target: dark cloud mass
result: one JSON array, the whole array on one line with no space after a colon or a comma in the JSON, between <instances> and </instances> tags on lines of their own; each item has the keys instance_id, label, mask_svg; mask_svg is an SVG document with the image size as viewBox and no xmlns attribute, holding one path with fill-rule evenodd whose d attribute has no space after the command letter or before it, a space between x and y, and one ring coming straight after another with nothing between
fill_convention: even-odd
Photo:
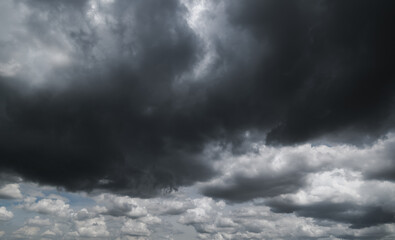
<instances>
[{"instance_id":1,"label":"dark cloud mass","mask_svg":"<svg viewBox=\"0 0 395 240\"><path fill-rule=\"evenodd\" d=\"M235 182L230 186L225 186L217 187L219 186L209 187L203 189L203 193L208 196L225 199L236 202L241 202L250 200L259 197L271 197L286 193L294 192L300 188L304 185L303 176L300 176L304 173L302 172L294 174L289 174L282 176L276 178L272 176L268 177L264 176L259 178L248 178L244 176L236 176L231 180Z\"/></svg>"},{"instance_id":2,"label":"dark cloud mass","mask_svg":"<svg viewBox=\"0 0 395 240\"><path fill-rule=\"evenodd\" d=\"M363 228L386 223L395 223L395 214L393 211L377 206L360 206L353 203L337 203L323 202L306 205L298 205L277 201L269 204L274 212L290 213L295 212L297 215L305 217L311 217L315 219L322 219L351 224L350 228Z\"/></svg>"},{"instance_id":3,"label":"dark cloud mass","mask_svg":"<svg viewBox=\"0 0 395 240\"><path fill-rule=\"evenodd\" d=\"M218 55L203 77L196 77L193 73L204 57L205 46L204 39L188 22L189 12L185 5L177 1L114 1L110 8L103 3L93 7L89 1L38 1L16 1L15 6L28 8L18 31L12 33L13 38L1 41L1 59L6 59L19 46L38 51L39 60L27 63L34 67L21 69L16 74L11 63L0 75L0 169L39 183L86 191L101 189L132 195L149 196L162 189L171 189L209 179L218 173L212 166L212 159L204 154L205 147L213 141L240 147L246 130L258 132L259 139L275 146L298 144L314 139L334 136L336 142L358 144L366 137L376 140L394 128L394 73L395 35L392 30L395 23L395 3L390 1L230 1L225 3L226 22L216 29L209 49ZM234 180L243 190L239 196L228 196L227 188L207 190L206 195L242 201L257 197L272 197L282 193L296 191L304 182L301 171L277 181L267 176L252 178L243 176ZM394 222L393 215L378 208L356 207L357 215L350 216L343 212L345 206L338 206L331 216L315 216L315 205L308 208L291 208L302 216L322 218L351 223L356 228L382 223ZM64 50L67 56L58 53L56 49Z\"/></svg>"},{"instance_id":4,"label":"dark cloud mass","mask_svg":"<svg viewBox=\"0 0 395 240\"><path fill-rule=\"evenodd\" d=\"M388 121L392 115L394 82L390 52L394 52L393 40L394 36L390 29L394 22L393 12L394 4L390 1L375 3L368 1L349 1L345 3L338 1L266 1L242 3L236 1L231 11L231 20L242 28L248 28L256 39L267 42L268 49L264 49L252 79L254 83L253 103L269 103L275 109L280 109L280 115L275 120L277 126L272 127L267 137L267 142L284 144L305 141L311 138L350 128L363 134L376 135L392 125ZM256 109L262 114L263 106Z\"/></svg>"},{"instance_id":5,"label":"dark cloud mass","mask_svg":"<svg viewBox=\"0 0 395 240\"><path fill-rule=\"evenodd\" d=\"M2 78L1 87L2 116L1 157L1 164L4 169L14 171L29 179L44 183L52 184L74 190L87 190L99 187L133 192L141 186L148 191L158 188L172 188L210 175L212 171L196 160L195 153L200 149L192 149L189 144L200 139L196 133L188 135L189 125L183 121L184 116L175 117L175 100L172 93L172 80L180 73L188 69L196 58L197 44L193 33L182 18L184 9L176 1L158 2L136 1L132 3L119 1L114 7L115 17L119 18L111 29L112 36L120 46L120 54L127 54L116 59L105 59L104 63L94 58L89 45L95 45L95 30L86 34L83 29L72 29L65 33L73 40L76 47L83 51L84 61L64 69L55 69L48 78L60 78L64 81L70 81L61 90L50 83L46 86L32 90L25 87L16 79ZM55 18L53 29L39 19L29 27L29 32L48 27L43 31L56 30L67 30L69 26L65 26L52 15L59 14L67 19L77 13L61 13L59 9L70 11L83 11L71 9L61 3L39 1L30 3L37 14L42 11ZM138 28L136 36L125 36L128 27L122 18L131 12L135 13L133 24ZM50 37L38 36L44 41L51 41ZM131 47L136 52L130 53L126 51ZM34 12L29 19L36 17Z\"/></svg>"}]
</instances>

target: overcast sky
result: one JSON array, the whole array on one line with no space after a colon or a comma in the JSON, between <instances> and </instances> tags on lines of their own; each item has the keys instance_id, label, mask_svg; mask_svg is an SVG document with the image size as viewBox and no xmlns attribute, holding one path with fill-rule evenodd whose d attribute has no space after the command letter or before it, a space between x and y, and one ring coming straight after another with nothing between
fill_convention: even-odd
<instances>
[{"instance_id":1,"label":"overcast sky","mask_svg":"<svg viewBox=\"0 0 395 240\"><path fill-rule=\"evenodd\" d=\"M349 0L211 0L1 0L0 5L0 239L116 239L120 240L171 239L243 240L248 239L395 239L395 0Z\"/></svg>"}]
</instances>

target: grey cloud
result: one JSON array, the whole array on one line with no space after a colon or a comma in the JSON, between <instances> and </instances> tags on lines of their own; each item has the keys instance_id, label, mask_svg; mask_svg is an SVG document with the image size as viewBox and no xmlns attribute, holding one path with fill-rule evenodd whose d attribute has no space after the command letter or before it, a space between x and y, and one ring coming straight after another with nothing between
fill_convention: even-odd
<instances>
[{"instance_id":1,"label":"grey cloud","mask_svg":"<svg viewBox=\"0 0 395 240\"><path fill-rule=\"evenodd\" d=\"M328 195L335 203L329 201L311 204L310 199L325 198L325 192L310 191L308 197L298 196L303 200L310 203L302 205L297 202L287 201L278 201L275 197L273 202L257 201L255 205L251 202L239 204L227 204L223 201L213 199L199 195L187 194L190 189L183 193L177 193L149 199L135 198L110 194L103 194L95 197L83 194L67 194L62 201L70 203L69 214L59 218L55 210L43 216L30 219L25 222L25 226L18 226L19 232L12 235L24 238L38 239L45 237L52 239L62 238L67 239L83 238L88 239L106 238L117 239L169 239L173 238L214 239L351 239L389 239L395 232L392 222L381 224L387 221L389 210L393 209L392 195L386 197L381 192L394 187L380 181L378 185L369 185L361 190L379 198L369 198L363 195L359 199L366 203L358 204L353 201L338 204L340 192L333 192ZM163 210L179 207L181 202L185 205L192 204L186 211L179 213L178 217L163 214ZM127 216L130 209L137 207L146 207L146 215L134 219ZM349 195L356 194L349 187L358 185L348 179L352 184L346 183L339 187L340 182L332 181L337 190L345 189ZM294 208L288 211L290 213L274 212L265 204L284 203L276 205L280 211L284 211L283 206ZM178 228L183 225L191 226L197 231L197 235L191 233L177 236L177 231L186 231L186 226ZM109 215L107 211L111 209L124 209L125 215ZM42 198L54 200L61 198L51 191ZM26 198L24 202L31 202L31 205L40 203L35 199ZM79 203L86 204L90 198L93 202L81 209ZM15 211L15 219L21 218L20 211ZM332 192L330 186L324 185L327 192ZM12 232L6 231L5 238L11 236ZM353 228L347 228L351 225L350 221L354 221ZM373 186L378 189L374 191L369 191ZM173 221L178 218L177 226ZM318 184L317 189L324 189ZM51 204L47 204L51 208L55 208ZM374 221L379 224L371 225ZM46 188L36 187L42 190Z\"/></svg>"},{"instance_id":2,"label":"grey cloud","mask_svg":"<svg viewBox=\"0 0 395 240\"><path fill-rule=\"evenodd\" d=\"M84 220L78 221L80 220L76 220L74 223L79 236L81 237L94 238L98 238L109 237L110 233L107 230L107 226L104 217L95 217L97 218L92 218Z\"/></svg>"},{"instance_id":3,"label":"grey cloud","mask_svg":"<svg viewBox=\"0 0 395 240\"><path fill-rule=\"evenodd\" d=\"M135 236L148 236L151 234L145 223L140 222L136 222L132 220L129 220L125 222L121 229L121 232L126 235Z\"/></svg>"},{"instance_id":4,"label":"grey cloud","mask_svg":"<svg viewBox=\"0 0 395 240\"><path fill-rule=\"evenodd\" d=\"M187 132L199 132L192 129L191 117L174 107L179 100L172 90L173 79L191 66L196 58L197 43L194 34L183 17L185 10L176 0L163 3L143 1L115 1L108 9L103 7L114 22L104 22L105 31L94 25L84 14L90 7L85 4L72 9L59 7L54 9L52 4L63 6L62 2L48 4L44 1L29 3L31 14L29 18L34 17L42 12L55 20L50 24L44 19L32 21L25 28L37 34L36 41L51 46L52 41L62 44L71 45L71 51L59 56L52 52L45 53L43 48L35 49L38 53L55 57L70 58L67 66L50 68L44 77L55 81L42 80L42 88L31 90L23 86L23 79L17 80L12 77L3 77L0 85L1 101L5 108L2 120L1 159L2 169L13 171L30 180L61 186L74 190L110 189L115 192L127 192L134 194L152 195L162 188L172 189L211 176L213 172L198 154L202 137ZM97 43L86 33L100 35L101 41ZM107 49L115 46L117 50L106 54ZM80 55L78 46L88 51ZM75 25L74 16L82 22ZM190 145L188 141L197 142L196 146ZM51 30L59 34L52 37ZM92 43L84 43L85 37Z\"/></svg>"},{"instance_id":5,"label":"grey cloud","mask_svg":"<svg viewBox=\"0 0 395 240\"><path fill-rule=\"evenodd\" d=\"M395 180L395 152L394 143L391 141L387 141L389 142L385 144L383 151L380 151L376 159L384 159L383 163L372 166L372 168L367 171L366 172L365 177L368 179L374 179L385 180L394 182Z\"/></svg>"},{"instance_id":6,"label":"grey cloud","mask_svg":"<svg viewBox=\"0 0 395 240\"><path fill-rule=\"evenodd\" d=\"M291 193L297 191L305 185L304 177L306 173L300 172L296 172L294 173L286 174L278 176L261 176L257 177L239 176L235 176L229 181L233 181L223 186L220 185L203 187L202 192L204 194L211 197L226 199L231 201L238 202L247 201L255 198L264 197L271 197L286 193Z\"/></svg>"},{"instance_id":7,"label":"grey cloud","mask_svg":"<svg viewBox=\"0 0 395 240\"><path fill-rule=\"evenodd\" d=\"M250 145L255 145L255 152L235 155L230 151L224 151L218 155L219 159L217 165L221 174L209 181L200 184L200 190L203 194L211 197L223 199L233 202L242 202L260 198L272 197L284 194L296 192L304 187L308 184L307 177L312 173L336 167L336 163L329 163L328 159L314 158L315 152L319 152L323 150L306 145L302 145L294 148L278 148L268 147L259 142L257 143L250 143Z\"/></svg>"},{"instance_id":8,"label":"grey cloud","mask_svg":"<svg viewBox=\"0 0 395 240\"><path fill-rule=\"evenodd\" d=\"M22 195L20 191L19 186L18 184L7 184L1 187L0 188L0 199L18 199L22 198Z\"/></svg>"},{"instance_id":9,"label":"grey cloud","mask_svg":"<svg viewBox=\"0 0 395 240\"><path fill-rule=\"evenodd\" d=\"M232 143L235 148L245 140L239 134L249 129L267 133L267 143L292 144L331 134L339 134L337 141L347 140L348 132L353 132L358 140L362 136L372 136L373 140L391 130L393 85L389 54L393 50L391 36L387 36L386 26L391 26L393 2L388 1L378 4L366 1L358 2L359 9L354 9L354 2L307 1L301 2L252 1L246 4L236 1L218 3L213 7L224 16L209 18L210 9L204 17L213 22L213 28L200 31L188 25L188 8L179 2L129 1L100 2L21 1L29 10L20 15L22 19L14 26L23 30L19 35L9 31L12 37L10 47L22 56L24 49L31 49L34 55L23 57L13 56L21 68L13 75L3 76L0 85L2 134L0 149L2 169L11 170L30 180L65 187L70 190L85 190L102 189L114 192L153 196L160 188L172 189L210 178L216 174L201 152L209 141ZM191 74L206 56L207 50L213 52L214 60L210 60L205 73L196 79Z\"/></svg>"},{"instance_id":10,"label":"grey cloud","mask_svg":"<svg viewBox=\"0 0 395 240\"><path fill-rule=\"evenodd\" d=\"M51 225L51 221L49 219L45 218L43 219L39 217L41 216L35 216L35 217L28 220L27 223L28 225L37 226L47 226Z\"/></svg>"},{"instance_id":11,"label":"grey cloud","mask_svg":"<svg viewBox=\"0 0 395 240\"><path fill-rule=\"evenodd\" d=\"M164 190L169 191L199 182L203 193L209 196L239 202L261 197L266 198L303 191L308 187L307 177L337 168L359 172L367 179L388 180L393 181L394 155L389 146L375 154L373 149L362 145L356 156L347 155L339 160L334 151L351 146L339 145L323 157L309 157L307 153L291 154L278 166L272 162L275 158L242 162L223 161L207 151L211 143L217 143L222 150L229 146L229 160L251 153L243 148L251 142L246 133L255 133L256 142L274 145L292 145L329 138L338 143L362 144L360 139L368 139L373 143L393 129L394 77L392 60L395 39L390 33L395 22L393 1L259 1L225 1L210 5L214 10L206 9L196 28L188 22L192 9L178 1L130 1L122 0L106 3L102 1L37 1L17 1L8 6L10 27L3 26L0 40L0 171L15 173L26 180L65 188L72 191L109 192L134 196L150 197ZM278 211L288 210L297 214L347 223L360 227L393 222L390 211L374 204L314 205L301 207L286 202ZM210 234L220 226L203 224L210 214L199 215L187 206L164 206L163 214L181 214L185 224L193 225L203 234ZM135 205L128 202L108 206L107 216L139 218L147 212L133 212ZM40 212L57 211L62 200L42 199L26 204L25 208ZM334 215L317 214L318 209L325 206L334 207ZM81 214L81 228L88 226L92 230L92 222ZM262 238L260 234L242 233L239 238ZM363 149L377 160L376 164L367 158ZM346 208L352 209L357 215L346 215ZM133 232L129 226L124 226L125 234ZM143 223L139 232L147 233ZM207 64L200 73L199 64ZM211 25L206 29L198 30L205 25Z\"/></svg>"},{"instance_id":12,"label":"grey cloud","mask_svg":"<svg viewBox=\"0 0 395 240\"><path fill-rule=\"evenodd\" d=\"M394 136L390 134L385 138L377 141L372 145L361 148L345 144L333 146L318 145L314 146L308 144L291 147L278 148L255 144L256 152L233 156L230 150L218 155L220 159L216 166L221 170L221 174L209 181L198 185L202 193L208 196L225 200L233 204L240 202L247 202L252 200L263 205L271 206L272 212L294 214L300 217L308 217L318 221L325 220L345 224L351 228L360 229L394 223L394 214L392 201L394 184L391 178L382 173L393 170L392 150L394 146ZM250 231L261 229L257 223L250 226ZM266 216L260 216L256 219L265 219Z\"/></svg>"},{"instance_id":13,"label":"grey cloud","mask_svg":"<svg viewBox=\"0 0 395 240\"><path fill-rule=\"evenodd\" d=\"M146 206L153 212L162 215L179 215L184 213L189 209L193 208L194 206L191 199L187 199L167 198L162 198L160 199L151 201L149 202L151 203Z\"/></svg>"},{"instance_id":14,"label":"grey cloud","mask_svg":"<svg viewBox=\"0 0 395 240\"><path fill-rule=\"evenodd\" d=\"M241 28L249 30L255 38L267 44L267 48L263 49L260 60L252 78L256 81L253 90L255 96L260 96L259 102L274 105L276 112L264 112L271 109L262 105L259 113L277 117L277 126L272 127L267 137L267 143L290 144L304 141L333 132L340 134L348 128L357 133L355 141L366 135L379 136L385 128L391 127L392 100L393 85L389 79L393 79L387 52L395 50L390 46L385 25L395 20L389 10L394 7L392 2L386 1L379 5L366 1L352 1L345 3L329 1L306 1L302 2L286 1L251 1L246 4L236 1L232 1L229 14L232 22ZM347 21L351 25L343 25ZM347 138L347 132L343 137Z\"/></svg>"},{"instance_id":15,"label":"grey cloud","mask_svg":"<svg viewBox=\"0 0 395 240\"><path fill-rule=\"evenodd\" d=\"M21 239L28 238L32 238L38 235L40 230L40 228L39 227L29 226L24 226L20 228L13 233L14 237L18 239L18 238Z\"/></svg>"},{"instance_id":16,"label":"grey cloud","mask_svg":"<svg viewBox=\"0 0 395 240\"><path fill-rule=\"evenodd\" d=\"M106 210L101 213L106 214L114 216L116 217L124 216L132 218L139 218L147 216L148 212L144 205L140 203L138 199L134 199L126 196L117 196L109 194L103 194L97 197L97 201L105 206Z\"/></svg>"},{"instance_id":17,"label":"grey cloud","mask_svg":"<svg viewBox=\"0 0 395 240\"><path fill-rule=\"evenodd\" d=\"M323 219L346 223L351 224L350 228L363 228L388 223L395 223L395 212L384 209L379 206L363 206L353 203L341 203L323 202L305 205L294 205L291 203L285 203L277 201L268 203L274 212L290 213L295 212L298 216L309 217L316 219Z\"/></svg>"},{"instance_id":18,"label":"grey cloud","mask_svg":"<svg viewBox=\"0 0 395 240\"><path fill-rule=\"evenodd\" d=\"M392 235L390 224L388 230L384 230L386 227L379 226L366 229L349 229L347 224L326 222L324 223L315 219L303 217L299 217L292 213L272 213L269 208L265 206L248 204L243 206L229 205L219 210L215 201L209 201L200 199L196 208L189 211L180 218L180 222L194 226L199 235L199 239L321 239L342 238L343 236L356 237L380 236L384 238ZM381 236L376 234L382 230Z\"/></svg>"},{"instance_id":19,"label":"grey cloud","mask_svg":"<svg viewBox=\"0 0 395 240\"><path fill-rule=\"evenodd\" d=\"M250 143L250 148L254 148L254 152L235 155L229 150L223 150L217 155L218 161L215 166L220 174L209 181L199 184L201 192L207 196L224 199L229 201L238 202L248 201L258 198L274 197L282 194L293 193L308 187L316 174L322 173L338 169L360 173L365 182L376 180L380 183L387 181L393 182L394 160L394 135L391 133L384 138L377 141L370 145L366 145L360 148L351 145L343 144L331 146L321 145L312 145L306 144L293 147L268 147L261 143Z\"/></svg>"}]
</instances>

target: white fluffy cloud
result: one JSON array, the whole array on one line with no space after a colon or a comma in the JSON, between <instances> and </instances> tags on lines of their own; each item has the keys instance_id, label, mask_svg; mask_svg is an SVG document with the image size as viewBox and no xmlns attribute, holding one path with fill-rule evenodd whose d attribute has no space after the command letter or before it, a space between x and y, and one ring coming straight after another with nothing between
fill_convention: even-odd
<instances>
[{"instance_id":1,"label":"white fluffy cloud","mask_svg":"<svg viewBox=\"0 0 395 240\"><path fill-rule=\"evenodd\" d=\"M192 224L198 224L207 222L211 219L213 218L212 213L213 211L214 213L214 201L210 198L204 198L200 199L194 199L195 207L186 211L186 213L181 216L179 220L180 223L187 224L187 225Z\"/></svg>"},{"instance_id":2,"label":"white fluffy cloud","mask_svg":"<svg viewBox=\"0 0 395 240\"><path fill-rule=\"evenodd\" d=\"M31 211L43 214L49 214L56 215L62 217L67 217L73 212L71 208L70 210L70 205L65 202L65 201L58 199L45 198L43 199L37 200L36 198L32 197L26 197L23 204L24 205L20 206L29 211Z\"/></svg>"},{"instance_id":3,"label":"white fluffy cloud","mask_svg":"<svg viewBox=\"0 0 395 240\"><path fill-rule=\"evenodd\" d=\"M13 218L14 216L14 214L10 211L9 211L3 206L1 207L0 208L0 221L7 221Z\"/></svg>"},{"instance_id":4,"label":"white fluffy cloud","mask_svg":"<svg viewBox=\"0 0 395 240\"><path fill-rule=\"evenodd\" d=\"M149 225L156 224L160 224L162 222L161 218L154 216L153 216L149 214L149 215L146 216L139 219L139 221L143 222L144 223Z\"/></svg>"},{"instance_id":5,"label":"white fluffy cloud","mask_svg":"<svg viewBox=\"0 0 395 240\"><path fill-rule=\"evenodd\" d=\"M74 222L79 236L83 237L96 238L107 237L109 236L109 232L107 230L106 221L105 223L104 217L101 216L99 217L83 220L77 220Z\"/></svg>"},{"instance_id":6,"label":"white fluffy cloud","mask_svg":"<svg viewBox=\"0 0 395 240\"><path fill-rule=\"evenodd\" d=\"M151 233L146 224L142 222L138 222L134 220L130 219L124 223L124 224L121 229L121 232L124 234L132 236L149 236Z\"/></svg>"},{"instance_id":7,"label":"white fluffy cloud","mask_svg":"<svg viewBox=\"0 0 395 240\"><path fill-rule=\"evenodd\" d=\"M279 198L291 200L293 202L299 204L312 204L322 202L328 202L337 203L350 202L361 205L379 205L389 209L395 209L395 203L391 200L395 198L395 183L387 181L369 180L364 179L362 173L343 169L334 169L332 170L310 174L308 177L307 186L294 193L281 195Z\"/></svg>"},{"instance_id":8,"label":"white fluffy cloud","mask_svg":"<svg viewBox=\"0 0 395 240\"><path fill-rule=\"evenodd\" d=\"M125 216L133 218L138 218L146 216L148 212L145 207L146 206L141 206L141 200L136 199L125 196L118 196L111 194L102 194L95 198L97 202L104 205L108 210L104 213L114 216Z\"/></svg>"},{"instance_id":9,"label":"white fluffy cloud","mask_svg":"<svg viewBox=\"0 0 395 240\"><path fill-rule=\"evenodd\" d=\"M187 232L180 236L190 239L302 239L310 238L325 239L334 239L350 236L375 239L379 239L383 236L390 236L395 233L394 224L384 224L357 229L349 229L350 224L304 216L298 213L281 213L273 212L271 207L266 206L268 200L306 206L322 202L333 203L351 202L361 206L369 206L373 204L379 204L389 210L394 205L384 196L392 196L393 187L392 183L375 180L365 180L359 172L352 172L341 169L335 169L311 174L306 178L307 184L295 193L284 194L278 197L261 199L241 204L228 204L224 201L190 193L191 189L181 189L186 191L162 197L147 199L134 198L111 195L100 195L93 198L96 202L90 207L86 206L82 208L76 209L72 206L55 208L68 214L57 214L53 211L41 212L44 205L54 210L53 204L63 206L69 204L68 198L44 194L41 200L29 197L21 204L25 210L46 214L45 218L38 216L26 220L25 224L11 235L23 239L34 237L41 238L88 239L109 238L122 240L131 239L155 239L159 236L170 239L185 230L177 230L177 226L192 226L197 233ZM145 209L145 214L137 217L131 217L130 210L137 207ZM116 214L109 215L109 209L127 209L124 215Z\"/></svg>"},{"instance_id":10,"label":"white fluffy cloud","mask_svg":"<svg viewBox=\"0 0 395 240\"><path fill-rule=\"evenodd\" d=\"M21 192L19 188L19 184L7 184L0 188L0 199L18 199L22 198L22 196Z\"/></svg>"}]
</instances>

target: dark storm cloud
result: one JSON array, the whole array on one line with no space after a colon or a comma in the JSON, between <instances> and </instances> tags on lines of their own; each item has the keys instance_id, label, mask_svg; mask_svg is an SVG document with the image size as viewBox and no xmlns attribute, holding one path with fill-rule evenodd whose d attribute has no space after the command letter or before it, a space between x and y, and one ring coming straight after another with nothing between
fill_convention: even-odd
<instances>
[{"instance_id":1,"label":"dark storm cloud","mask_svg":"<svg viewBox=\"0 0 395 240\"><path fill-rule=\"evenodd\" d=\"M182 17L185 10L177 1L158 2L154 1L117 1L114 11L119 19L113 27L114 38L122 44L122 53L131 55L96 65L91 69L84 65L57 69L52 73L51 78L65 78L66 86L60 90L48 83L49 87L31 90L18 83L17 79L4 77L1 79L0 96L2 106L0 148L1 168L14 171L30 180L65 187L72 190L87 190L99 188L147 194L158 189L175 187L208 177L213 173L197 155L200 145L194 146L193 141L201 142L199 137L184 120L187 116L174 117L174 100L171 90L173 78L192 64L198 47L194 35ZM66 30L71 26L63 26L55 20L50 27L39 21L34 26L29 24L29 31L45 30L45 25L51 30ZM63 2L52 3L47 7L46 1L38 1L39 7L31 10L47 12L51 16L52 12L61 9ZM76 39L76 47L80 46L85 33L77 27L69 30L70 39ZM130 13L134 14L133 24L137 29L132 36L126 36L128 26L123 17ZM131 45L135 48L133 53L126 52ZM41 41L50 42L50 40L42 36ZM66 19L70 15L66 13L60 13ZM87 41L94 41L87 36Z\"/></svg>"},{"instance_id":2,"label":"dark storm cloud","mask_svg":"<svg viewBox=\"0 0 395 240\"><path fill-rule=\"evenodd\" d=\"M202 59L203 40L187 25L187 8L177 1L116 1L109 7L99 5L94 9L85 1L25 1L31 14L25 19L24 31L18 32L17 43L4 42L8 47L24 43L30 47L42 44L49 49L68 46L70 65L52 68L43 78L47 80L37 89L23 82L32 75L1 76L0 85L0 167L17 173L30 180L76 190L109 189L116 192L140 193L149 194L158 189L191 184L199 180L206 180L215 174L202 153L205 144L211 141L230 142L237 146L242 140L236 136L247 129L268 132L267 143L291 144L334 133L339 134L341 142L348 131L355 132L357 137L368 135L379 136L392 127L394 84L393 74L394 35L390 33L394 22L394 1L236 1L226 2L228 27L249 39L248 46L237 46L231 37L215 38L212 47L219 55L214 67L221 70L201 81L177 82ZM293 190L300 181L268 182L269 192L264 194L244 177L239 182L252 188L252 193L244 193L241 200L257 195L271 196L279 193L278 188ZM97 15L98 10L105 10L106 16ZM227 194L226 189L212 194ZM45 61L37 71L47 67Z\"/></svg>"},{"instance_id":3,"label":"dark storm cloud","mask_svg":"<svg viewBox=\"0 0 395 240\"><path fill-rule=\"evenodd\" d=\"M265 118L271 108L264 105L272 106L279 112L275 119L278 126L271 129L267 137L267 143L292 143L304 141L310 138L347 128L362 132L359 136L366 134L378 135L393 125L389 120L389 116L393 115L394 74L392 70L393 61L390 53L394 53L394 35L391 30L395 20L393 13L395 5L392 1L382 1L378 3L370 1L254 1L247 2L233 1L230 10L230 20L241 28L250 30L255 38L266 43L268 49L264 49L257 68L251 77L253 88L250 88L250 102L256 104L254 117ZM251 106L251 104L239 104L245 106Z\"/></svg>"},{"instance_id":4,"label":"dark storm cloud","mask_svg":"<svg viewBox=\"0 0 395 240\"><path fill-rule=\"evenodd\" d=\"M358 229L387 223L395 223L395 212L383 208L378 206L367 206L346 202L342 203L322 202L303 205L296 205L289 202L274 201L268 203L274 213L296 213L298 216L309 217L316 219L321 219L350 224L350 228Z\"/></svg>"}]
</instances>

